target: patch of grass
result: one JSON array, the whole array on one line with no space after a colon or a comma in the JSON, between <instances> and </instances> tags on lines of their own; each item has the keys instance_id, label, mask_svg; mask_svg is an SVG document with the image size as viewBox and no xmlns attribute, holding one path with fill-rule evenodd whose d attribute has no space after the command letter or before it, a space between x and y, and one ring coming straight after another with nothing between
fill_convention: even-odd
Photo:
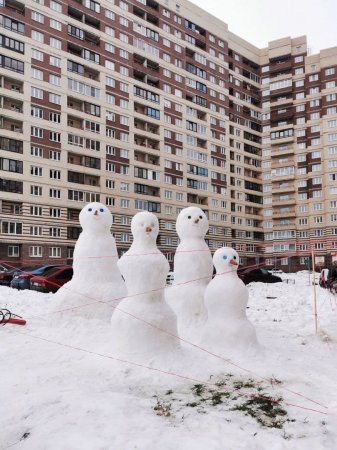
<instances>
[{"instance_id":1,"label":"patch of grass","mask_svg":"<svg viewBox=\"0 0 337 450\"><path fill-rule=\"evenodd\" d=\"M211 408L217 407L219 412L226 414L226 411L237 411L253 418L263 427L282 429L285 422L294 422L296 419L289 419L286 411L282 405L283 398L279 397L273 397L265 392L266 388L262 382L249 378L236 377L232 374L225 374L215 380L213 386L209 386L204 384L195 384L190 387L191 393L185 392L184 394L187 398L174 399L171 395L170 402L161 400L156 396L157 400L157 404L154 408L156 414L167 417L171 415L171 405L177 404L177 411L183 411L184 408L196 408L197 414L205 414L209 412ZM279 385L283 382L273 376L270 380L271 385ZM164 395L169 395L173 394L173 390L169 388ZM292 435L283 434L284 439L290 439ZM227 420L225 415L224 419Z\"/></svg>"},{"instance_id":2,"label":"patch of grass","mask_svg":"<svg viewBox=\"0 0 337 450\"><path fill-rule=\"evenodd\" d=\"M171 416L171 403L164 402L157 397L157 403L155 407L153 408L157 415L167 417Z\"/></svg>"},{"instance_id":3,"label":"patch of grass","mask_svg":"<svg viewBox=\"0 0 337 450\"><path fill-rule=\"evenodd\" d=\"M274 428L282 428L284 423L287 419L287 411L280 406L281 398L275 399L267 395L260 396L256 395L252 395L248 400L239 405L234 406L231 410L236 411L242 411L246 414L254 418L263 426Z\"/></svg>"},{"instance_id":4,"label":"patch of grass","mask_svg":"<svg viewBox=\"0 0 337 450\"><path fill-rule=\"evenodd\" d=\"M192 391L193 391L195 395L201 396L204 392L205 390L205 386L201 384L196 384L192 387Z\"/></svg>"}]
</instances>

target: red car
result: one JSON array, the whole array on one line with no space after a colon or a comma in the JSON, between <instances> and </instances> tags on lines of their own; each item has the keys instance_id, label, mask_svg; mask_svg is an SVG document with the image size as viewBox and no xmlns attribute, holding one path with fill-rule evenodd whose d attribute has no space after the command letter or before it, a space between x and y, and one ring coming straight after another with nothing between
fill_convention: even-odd
<instances>
[{"instance_id":1,"label":"red car","mask_svg":"<svg viewBox=\"0 0 337 450\"><path fill-rule=\"evenodd\" d=\"M42 276L35 276L30 279L30 289L42 292L56 292L61 286L70 281L73 275L73 269L70 265L60 266L51 268Z\"/></svg>"}]
</instances>

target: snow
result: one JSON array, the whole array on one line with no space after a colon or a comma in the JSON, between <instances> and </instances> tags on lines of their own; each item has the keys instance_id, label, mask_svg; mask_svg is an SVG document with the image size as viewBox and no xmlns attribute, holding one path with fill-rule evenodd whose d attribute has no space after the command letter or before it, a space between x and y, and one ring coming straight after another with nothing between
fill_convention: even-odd
<instances>
[{"instance_id":1,"label":"snow","mask_svg":"<svg viewBox=\"0 0 337 450\"><path fill-rule=\"evenodd\" d=\"M142 368L125 361L117 361L111 349L110 331L111 325L98 320L81 317L69 321L63 312L64 321L58 320L60 313L53 311L54 294L44 294L32 291L17 291L0 285L0 308L6 307L28 320L24 327L8 324L0 328L1 388L0 414L1 420L0 449L9 448L39 450L149 450L244 450L324 449L333 450L337 449L337 300L331 293L317 286L318 332L316 336L313 312L313 289L307 272L281 276L296 282L270 284L252 283L249 287L248 319L254 324L262 351L258 354L244 354L227 361L227 353L216 357L199 348L182 342L183 350L179 357L172 354L163 355L162 361L145 361L150 368ZM280 404L287 412L286 420L279 429L262 425L256 419L233 407L240 405L254 392L257 385L261 388L260 395L283 399ZM226 382L225 386L215 386L218 381ZM217 394L225 395L216 403ZM167 373L150 369L163 369Z\"/></svg>"}]
</instances>

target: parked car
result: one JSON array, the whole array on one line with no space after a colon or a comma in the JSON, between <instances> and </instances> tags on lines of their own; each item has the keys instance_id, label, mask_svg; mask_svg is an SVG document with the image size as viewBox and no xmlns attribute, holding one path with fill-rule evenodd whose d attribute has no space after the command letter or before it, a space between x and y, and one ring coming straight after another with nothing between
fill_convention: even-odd
<instances>
[{"instance_id":1,"label":"parked car","mask_svg":"<svg viewBox=\"0 0 337 450\"><path fill-rule=\"evenodd\" d=\"M1 263L0 266L0 285L10 286L10 282L12 281L14 274L18 271L18 267L13 267L5 263Z\"/></svg>"},{"instance_id":2,"label":"parked car","mask_svg":"<svg viewBox=\"0 0 337 450\"><path fill-rule=\"evenodd\" d=\"M34 267L24 268L15 271L13 278L10 284L11 287L21 290L22 289L30 289L30 280L33 276L42 275L48 270L55 267L59 267L60 265L52 264L54 265L46 265L38 267Z\"/></svg>"},{"instance_id":3,"label":"parked car","mask_svg":"<svg viewBox=\"0 0 337 450\"><path fill-rule=\"evenodd\" d=\"M73 275L73 270L72 266L65 265L51 268L44 273L44 275L38 276L33 276L30 280L30 288L37 291L44 292L56 292L61 286L70 281Z\"/></svg>"},{"instance_id":4,"label":"parked car","mask_svg":"<svg viewBox=\"0 0 337 450\"><path fill-rule=\"evenodd\" d=\"M282 282L282 279L278 276L272 274L267 270L263 268L248 268L238 272L238 276L242 279L245 284L249 284L250 282L254 282L273 283Z\"/></svg>"}]
</instances>

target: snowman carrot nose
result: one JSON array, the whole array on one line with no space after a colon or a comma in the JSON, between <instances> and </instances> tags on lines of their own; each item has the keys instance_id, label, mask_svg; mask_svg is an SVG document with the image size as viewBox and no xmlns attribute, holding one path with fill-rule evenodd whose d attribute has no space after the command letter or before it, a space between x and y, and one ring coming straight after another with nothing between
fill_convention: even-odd
<instances>
[{"instance_id":1,"label":"snowman carrot nose","mask_svg":"<svg viewBox=\"0 0 337 450\"><path fill-rule=\"evenodd\" d=\"M98 210L95 210L94 214L95 216L98 215Z\"/></svg>"},{"instance_id":2,"label":"snowman carrot nose","mask_svg":"<svg viewBox=\"0 0 337 450\"><path fill-rule=\"evenodd\" d=\"M152 230L152 228L150 227L146 227L146 231L145 229L146 232L151 232Z\"/></svg>"},{"instance_id":3,"label":"snowman carrot nose","mask_svg":"<svg viewBox=\"0 0 337 450\"><path fill-rule=\"evenodd\" d=\"M196 223L199 223L199 219L195 219L194 222L194 223L198 224Z\"/></svg>"},{"instance_id":4,"label":"snowman carrot nose","mask_svg":"<svg viewBox=\"0 0 337 450\"><path fill-rule=\"evenodd\" d=\"M233 259L232 259L228 262L233 265L238 265L237 261L236 261Z\"/></svg>"}]
</instances>

